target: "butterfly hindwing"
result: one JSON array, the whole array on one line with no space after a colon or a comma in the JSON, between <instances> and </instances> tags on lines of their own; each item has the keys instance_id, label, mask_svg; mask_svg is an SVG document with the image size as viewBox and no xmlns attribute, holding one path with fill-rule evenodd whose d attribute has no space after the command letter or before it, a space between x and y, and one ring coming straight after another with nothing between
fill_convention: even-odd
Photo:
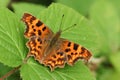
<instances>
[{"instance_id":1,"label":"butterfly hindwing","mask_svg":"<svg viewBox=\"0 0 120 80\"><path fill-rule=\"evenodd\" d=\"M43 64L50 67L52 71L57 67L62 68L63 68L65 64L67 59L66 56L66 55L62 49L62 47L61 42L63 41L58 40L55 45L51 48L50 49L50 54L49 52L45 58L44 56Z\"/></svg>"},{"instance_id":2,"label":"butterfly hindwing","mask_svg":"<svg viewBox=\"0 0 120 80\"><path fill-rule=\"evenodd\" d=\"M26 44L29 49L28 57L29 56L34 56L36 60L38 60L40 62L43 56L43 50L46 43L39 37L34 36L32 37L31 37L29 41L26 43L28 44Z\"/></svg>"},{"instance_id":3,"label":"butterfly hindwing","mask_svg":"<svg viewBox=\"0 0 120 80\"><path fill-rule=\"evenodd\" d=\"M50 67L52 71L53 69L54 71L54 68L58 67L63 68L65 64L66 63L70 65L73 65L77 60L82 59L88 61L90 59L91 55L91 54L88 50L81 46L73 42L71 42L65 39L61 38L55 43L57 43L53 48L55 49L51 50L51 52L47 55L48 56L44 58L43 64Z\"/></svg>"},{"instance_id":4,"label":"butterfly hindwing","mask_svg":"<svg viewBox=\"0 0 120 80\"><path fill-rule=\"evenodd\" d=\"M92 55L91 55L90 51L89 51L80 45L77 44L73 42L67 41L69 40L64 40L62 43L62 48L64 49L62 49L66 55L67 59L67 63L70 65L73 65L78 59L82 59L88 61Z\"/></svg>"},{"instance_id":5,"label":"butterfly hindwing","mask_svg":"<svg viewBox=\"0 0 120 80\"><path fill-rule=\"evenodd\" d=\"M46 66L49 66L52 72L56 67L63 68L66 62L66 55L61 51L53 51L49 54L52 54L48 56L43 60L43 64Z\"/></svg>"}]
</instances>

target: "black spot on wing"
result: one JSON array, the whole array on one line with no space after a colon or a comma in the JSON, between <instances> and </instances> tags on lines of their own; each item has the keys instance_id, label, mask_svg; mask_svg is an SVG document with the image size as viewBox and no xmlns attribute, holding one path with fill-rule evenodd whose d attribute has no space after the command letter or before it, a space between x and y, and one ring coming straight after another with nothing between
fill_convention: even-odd
<instances>
[{"instance_id":1,"label":"black spot on wing","mask_svg":"<svg viewBox=\"0 0 120 80\"><path fill-rule=\"evenodd\" d=\"M42 47L43 46L39 46L37 47L41 49Z\"/></svg>"},{"instance_id":2,"label":"black spot on wing","mask_svg":"<svg viewBox=\"0 0 120 80\"><path fill-rule=\"evenodd\" d=\"M75 54L73 53L72 51L71 55Z\"/></svg>"},{"instance_id":3,"label":"black spot on wing","mask_svg":"<svg viewBox=\"0 0 120 80\"><path fill-rule=\"evenodd\" d=\"M72 59L71 55L67 55L68 60Z\"/></svg>"},{"instance_id":4,"label":"black spot on wing","mask_svg":"<svg viewBox=\"0 0 120 80\"><path fill-rule=\"evenodd\" d=\"M37 29L33 29L34 33L36 30Z\"/></svg>"},{"instance_id":5,"label":"black spot on wing","mask_svg":"<svg viewBox=\"0 0 120 80\"><path fill-rule=\"evenodd\" d=\"M44 32L46 29L45 25L42 29Z\"/></svg>"},{"instance_id":6,"label":"black spot on wing","mask_svg":"<svg viewBox=\"0 0 120 80\"><path fill-rule=\"evenodd\" d=\"M32 25L33 20L37 19L33 16L30 18L30 22Z\"/></svg>"},{"instance_id":7,"label":"black spot on wing","mask_svg":"<svg viewBox=\"0 0 120 80\"><path fill-rule=\"evenodd\" d=\"M38 35L41 35L42 34L40 29L39 31L38 29Z\"/></svg>"},{"instance_id":8,"label":"black spot on wing","mask_svg":"<svg viewBox=\"0 0 120 80\"><path fill-rule=\"evenodd\" d=\"M71 42L69 42L68 45L69 48L71 46Z\"/></svg>"},{"instance_id":9,"label":"black spot on wing","mask_svg":"<svg viewBox=\"0 0 120 80\"><path fill-rule=\"evenodd\" d=\"M37 27L40 27L43 23L40 21L39 20L36 24Z\"/></svg>"},{"instance_id":10,"label":"black spot on wing","mask_svg":"<svg viewBox=\"0 0 120 80\"><path fill-rule=\"evenodd\" d=\"M81 54L83 54L84 53L86 49L83 47L80 49L82 50Z\"/></svg>"},{"instance_id":11,"label":"black spot on wing","mask_svg":"<svg viewBox=\"0 0 120 80\"><path fill-rule=\"evenodd\" d=\"M58 61L63 61L63 58L58 58L57 61L60 62Z\"/></svg>"},{"instance_id":12,"label":"black spot on wing","mask_svg":"<svg viewBox=\"0 0 120 80\"><path fill-rule=\"evenodd\" d=\"M77 53L76 51L75 55L79 54Z\"/></svg>"},{"instance_id":13,"label":"black spot on wing","mask_svg":"<svg viewBox=\"0 0 120 80\"><path fill-rule=\"evenodd\" d=\"M59 64L62 65L61 63L65 63L66 59L66 57L62 57L64 58L59 58L58 57L57 62L62 62ZM63 61L64 61L65 62L63 62Z\"/></svg>"},{"instance_id":14,"label":"black spot on wing","mask_svg":"<svg viewBox=\"0 0 120 80\"><path fill-rule=\"evenodd\" d=\"M41 41L41 39L39 38L37 38L37 41Z\"/></svg>"},{"instance_id":15,"label":"black spot on wing","mask_svg":"<svg viewBox=\"0 0 120 80\"><path fill-rule=\"evenodd\" d=\"M61 56L65 53L62 52L58 52L56 53Z\"/></svg>"},{"instance_id":16,"label":"black spot on wing","mask_svg":"<svg viewBox=\"0 0 120 80\"><path fill-rule=\"evenodd\" d=\"M69 47L68 49L65 49L65 52L69 52L70 51Z\"/></svg>"},{"instance_id":17,"label":"black spot on wing","mask_svg":"<svg viewBox=\"0 0 120 80\"><path fill-rule=\"evenodd\" d=\"M37 38L37 40L41 45L42 43L42 42L41 38Z\"/></svg>"},{"instance_id":18,"label":"black spot on wing","mask_svg":"<svg viewBox=\"0 0 120 80\"><path fill-rule=\"evenodd\" d=\"M51 57L56 58L56 56L54 55Z\"/></svg>"},{"instance_id":19,"label":"black spot on wing","mask_svg":"<svg viewBox=\"0 0 120 80\"><path fill-rule=\"evenodd\" d=\"M32 27L33 28L34 28L33 24Z\"/></svg>"},{"instance_id":20,"label":"black spot on wing","mask_svg":"<svg viewBox=\"0 0 120 80\"><path fill-rule=\"evenodd\" d=\"M76 50L78 49L79 45L78 44L74 44L74 45L73 49Z\"/></svg>"}]
</instances>

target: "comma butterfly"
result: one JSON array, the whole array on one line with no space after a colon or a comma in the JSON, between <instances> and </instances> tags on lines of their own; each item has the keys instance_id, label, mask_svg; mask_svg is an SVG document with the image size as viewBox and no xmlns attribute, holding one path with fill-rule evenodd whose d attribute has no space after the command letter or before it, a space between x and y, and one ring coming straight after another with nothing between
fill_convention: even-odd
<instances>
[{"instance_id":1,"label":"comma butterfly","mask_svg":"<svg viewBox=\"0 0 120 80\"><path fill-rule=\"evenodd\" d=\"M31 56L35 56L34 57L38 62L39 60L39 63L46 65L44 66L49 66L52 72L54 69L54 68L58 67L63 68L66 62L67 64L72 66L78 59L82 59L88 61L92 55L91 54L88 50L83 47L82 46L68 40L63 38L60 38L61 32L63 31L59 30L56 34L53 33L49 27L48 27L38 19L30 14L28 13L24 13L23 18L22 16L22 21L25 22L25 23L27 26L25 33L24 32L25 37L29 39L29 40L26 45L29 49L29 53L28 53L27 57Z\"/></svg>"}]
</instances>

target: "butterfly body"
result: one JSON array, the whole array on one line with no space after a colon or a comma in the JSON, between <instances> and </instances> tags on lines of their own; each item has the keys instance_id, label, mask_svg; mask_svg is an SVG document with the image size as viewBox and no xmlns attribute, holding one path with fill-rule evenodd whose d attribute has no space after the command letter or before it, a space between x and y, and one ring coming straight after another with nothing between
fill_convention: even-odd
<instances>
[{"instance_id":1,"label":"butterfly body","mask_svg":"<svg viewBox=\"0 0 120 80\"><path fill-rule=\"evenodd\" d=\"M83 59L87 61L90 59L91 55L91 54L88 50L81 46L75 43L63 38L60 38L61 33L62 31L60 30L55 34L45 25L38 19L31 15L32 14L25 13L23 16L22 20L26 23L27 27L27 28L24 34L29 40L27 43L27 48L28 46L29 50L28 56L34 56L36 60L40 62L40 63L46 65L44 66L49 66L51 70L55 70L53 69L57 67L63 68L65 64L66 63L70 65L72 65L79 59Z\"/></svg>"}]
</instances>

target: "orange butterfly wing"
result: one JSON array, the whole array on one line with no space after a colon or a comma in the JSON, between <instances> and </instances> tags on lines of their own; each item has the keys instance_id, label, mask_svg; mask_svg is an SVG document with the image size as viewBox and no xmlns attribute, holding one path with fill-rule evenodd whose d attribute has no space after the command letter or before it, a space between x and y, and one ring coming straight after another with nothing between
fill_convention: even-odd
<instances>
[{"instance_id":1,"label":"orange butterfly wing","mask_svg":"<svg viewBox=\"0 0 120 80\"><path fill-rule=\"evenodd\" d=\"M61 45L62 43L61 39L58 39L58 40L54 46L52 47L50 51L46 57L44 57L43 63L45 66L49 66L52 72L56 67L63 68L67 60L66 54L64 52L62 48L64 46Z\"/></svg>"},{"instance_id":2,"label":"orange butterfly wing","mask_svg":"<svg viewBox=\"0 0 120 80\"><path fill-rule=\"evenodd\" d=\"M30 14L26 13L25 12L22 18L22 21L25 22L25 23L27 27L25 33L24 32L25 37L29 39L29 40L26 45L27 45L27 46L29 49L28 58L30 56L34 56L36 60L42 61L41 60L44 55L43 52L44 54L44 50L48 43L49 39L53 36L53 32L38 19Z\"/></svg>"},{"instance_id":3,"label":"orange butterfly wing","mask_svg":"<svg viewBox=\"0 0 120 80\"><path fill-rule=\"evenodd\" d=\"M24 34L25 36L25 37L29 38L29 42L28 40L27 45L29 49L28 57L29 56L34 56L36 60L40 62L40 63L50 67L52 71L53 69L54 71L54 68L58 67L63 68L66 62L67 63L70 65L72 65L79 59L83 59L87 61L89 60L92 55L91 54L88 50L81 46L73 42L71 42L65 39L61 38L59 38L61 33L62 32L58 32L55 34L46 26L39 20L37 19L33 16L27 13L25 13L22 19L24 23L25 22L27 26L27 28Z\"/></svg>"},{"instance_id":4,"label":"orange butterfly wing","mask_svg":"<svg viewBox=\"0 0 120 80\"><path fill-rule=\"evenodd\" d=\"M44 55L44 51L42 51L46 48L44 47L47 46L47 43L39 37L34 36L31 38L30 39L27 43L27 47L29 48L29 52L27 56L27 57L31 56L35 56L33 57L41 63L41 61Z\"/></svg>"},{"instance_id":5,"label":"orange butterfly wing","mask_svg":"<svg viewBox=\"0 0 120 80\"><path fill-rule=\"evenodd\" d=\"M25 33L24 32L25 37L29 38L33 36L39 36L41 38L47 38L47 39L51 37L53 34L53 32L44 24L38 19L30 14L26 13L25 12L22 18L22 21L26 23L27 27Z\"/></svg>"},{"instance_id":6,"label":"orange butterfly wing","mask_svg":"<svg viewBox=\"0 0 120 80\"><path fill-rule=\"evenodd\" d=\"M58 67L63 68L65 63L69 63L67 64L72 65L79 59L82 59L88 61L92 55L91 54L88 50L81 46L75 43L69 41L65 39L60 38L57 43L53 50L52 50L50 54L47 55L44 59L43 64L50 67L52 71L53 69L54 71L54 68Z\"/></svg>"},{"instance_id":7,"label":"orange butterfly wing","mask_svg":"<svg viewBox=\"0 0 120 80\"><path fill-rule=\"evenodd\" d=\"M64 53L65 53L67 58L67 62L69 65L73 65L78 59L82 59L88 61L92 55L90 52L91 51L89 51L85 48L80 45L77 44L73 42L67 41L69 40L64 40L62 46L61 46L63 49Z\"/></svg>"}]
</instances>

